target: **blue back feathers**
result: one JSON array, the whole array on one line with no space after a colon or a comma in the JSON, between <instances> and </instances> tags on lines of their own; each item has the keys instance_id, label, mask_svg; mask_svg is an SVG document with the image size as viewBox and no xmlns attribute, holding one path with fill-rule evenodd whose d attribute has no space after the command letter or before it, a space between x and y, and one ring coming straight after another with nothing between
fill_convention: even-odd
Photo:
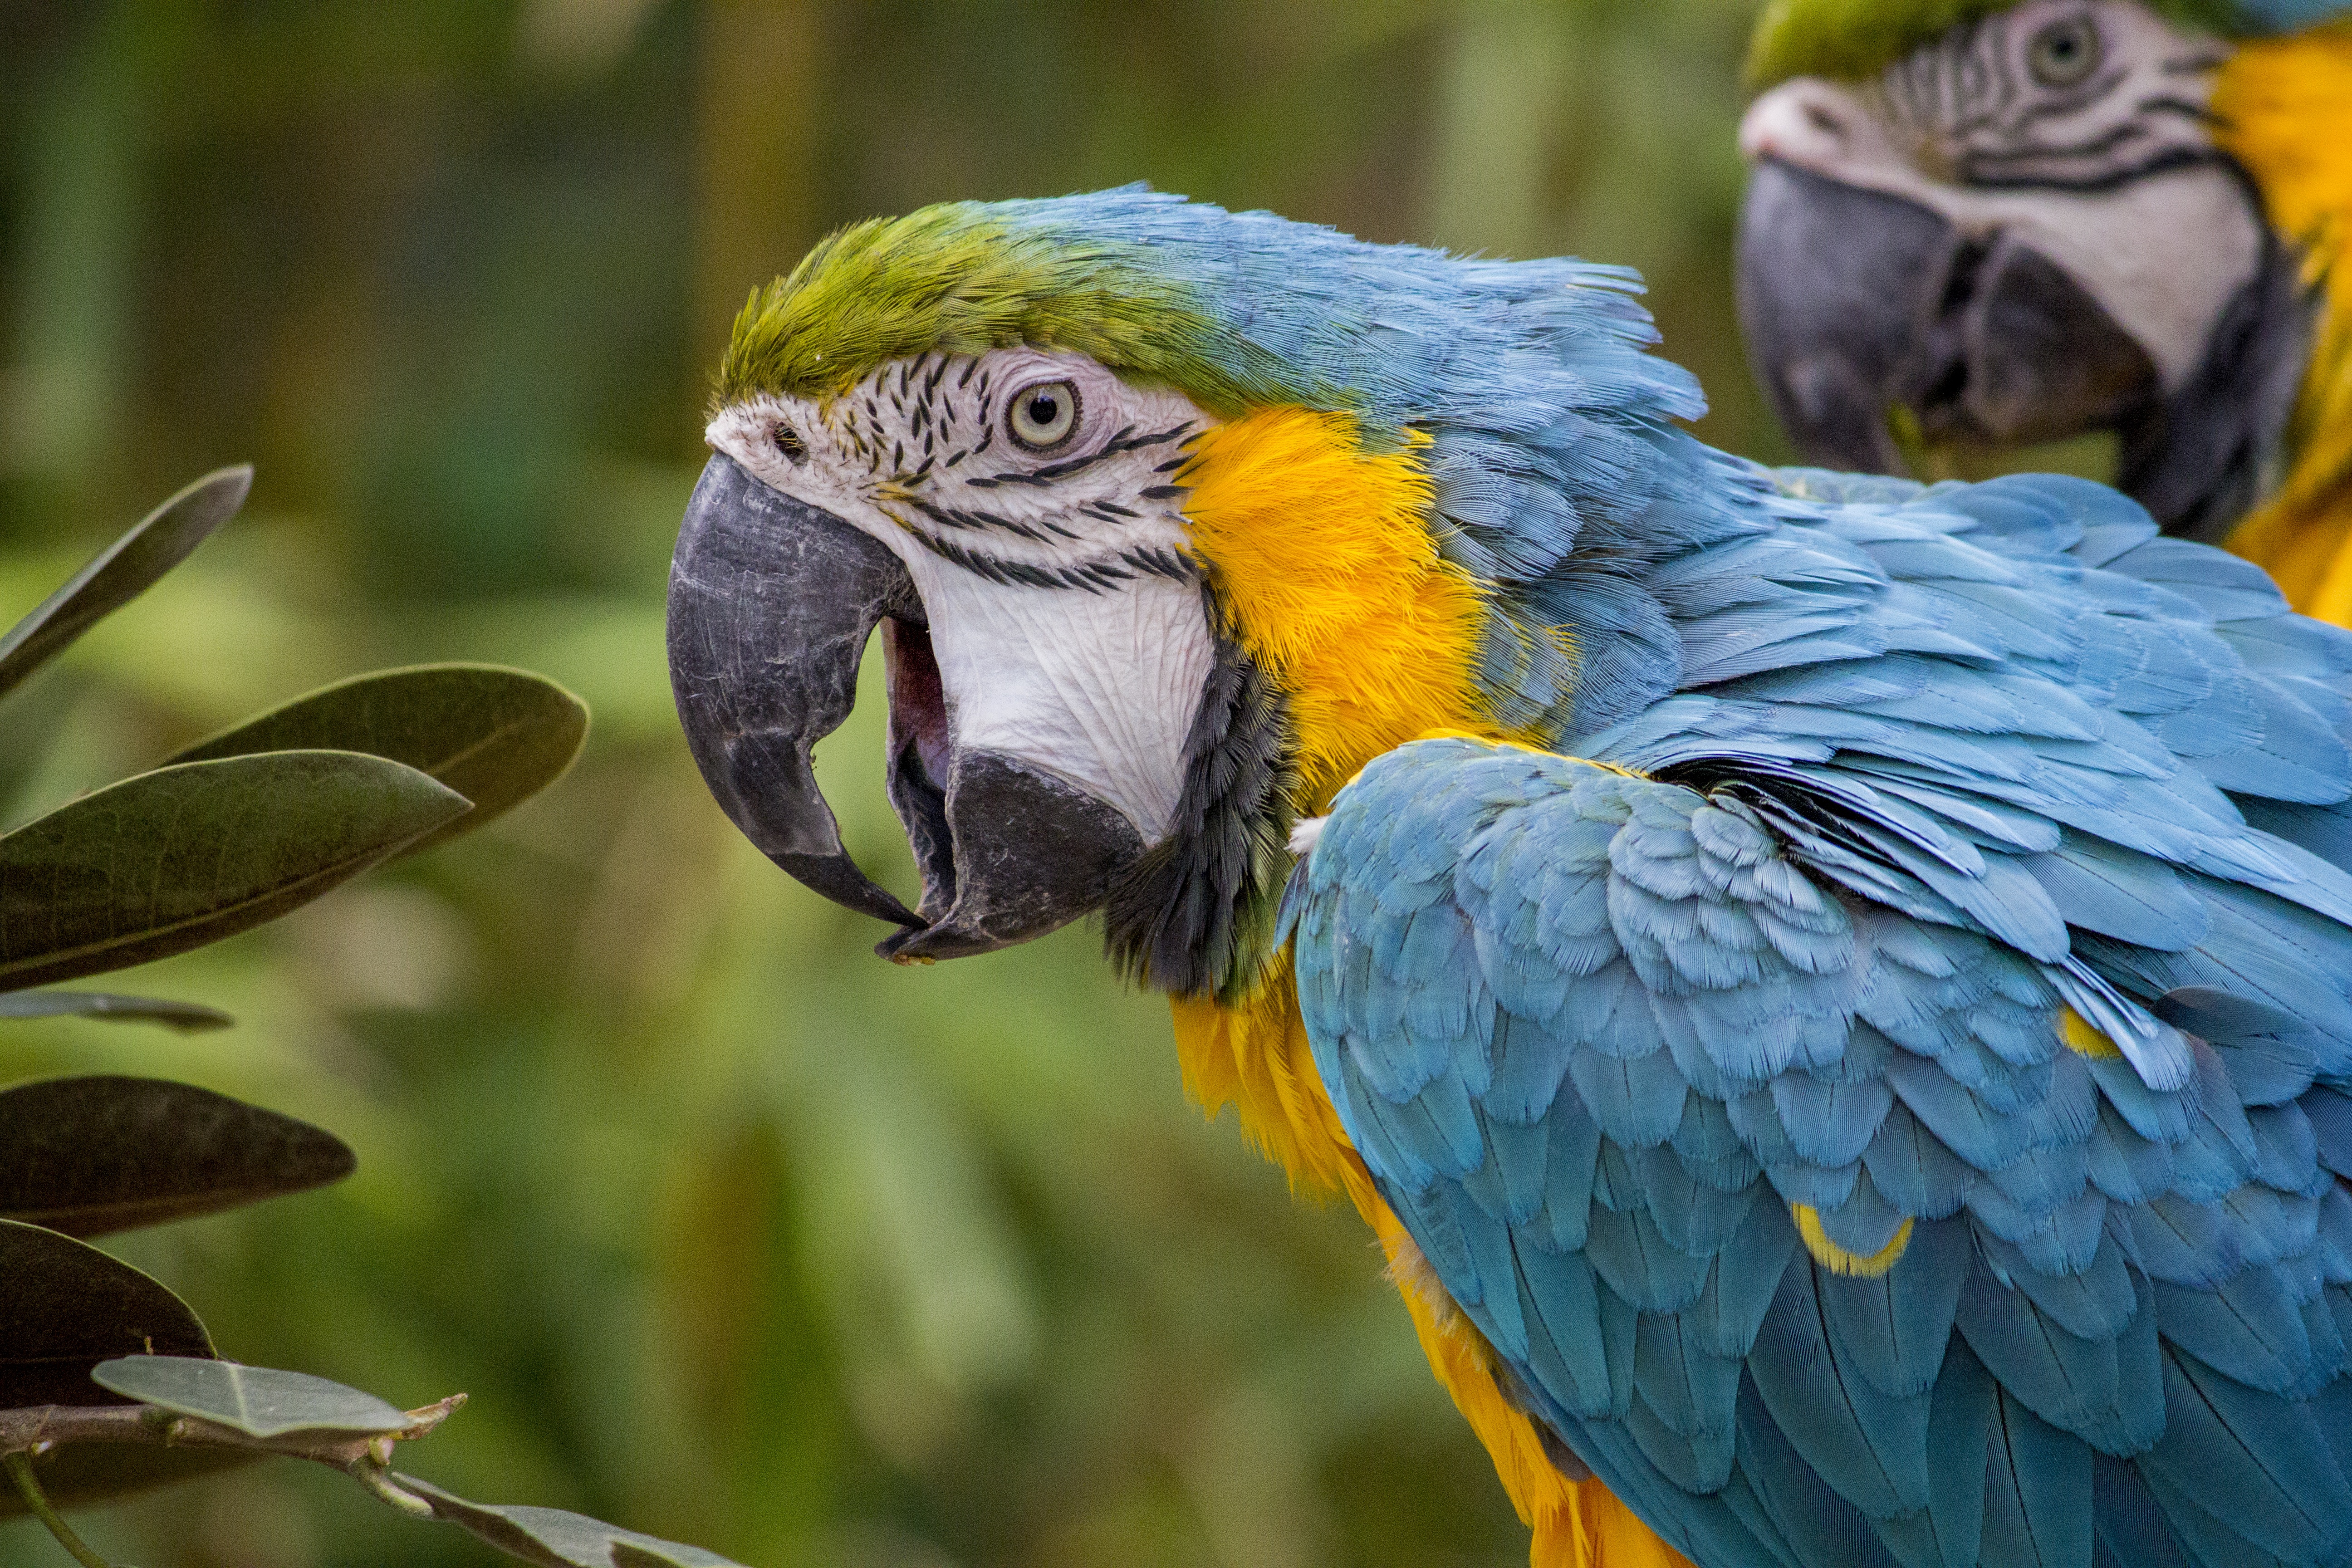
<instances>
[{"instance_id":1,"label":"blue back feathers","mask_svg":"<svg viewBox=\"0 0 2352 1568\"><path fill-rule=\"evenodd\" d=\"M1189 276L1248 280L1224 309L1233 329L1285 343L1383 432L1426 434L1443 548L1496 587L1488 700L1560 753L1430 741L1378 758L1343 794L1285 905L1315 1061L1349 1135L1445 1286L1511 1368L1532 1412L1670 1541L1707 1568L1994 1568L2346 1563L2352 1551L2352 635L2294 617L2261 573L2210 550L2159 538L2137 506L2099 486L2043 476L1950 487L1761 469L1706 449L1672 426L1696 399L1654 359L1622 277L1564 264L1467 264L1306 232L1294 267L1252 239L1278 219L1215 216L1232 247L1179 246ZM1577 635L1556 664L1522 631L1555 624ZM2121 1053L2069 1047L2069 1009Z\"/></svg>"}]
</instances>

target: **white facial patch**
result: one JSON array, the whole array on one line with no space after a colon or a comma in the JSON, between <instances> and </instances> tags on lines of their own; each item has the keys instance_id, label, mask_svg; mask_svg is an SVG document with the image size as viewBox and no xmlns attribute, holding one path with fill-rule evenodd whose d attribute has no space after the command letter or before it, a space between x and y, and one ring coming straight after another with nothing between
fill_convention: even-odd
<instances>
[{"instance_id":1,"label":"white facial patch","mask_svg":"<svg viewBox=\"0 0 2352 1568\"><path fill-rule=\"evenodd\" d=\"M706 429L707 441L772 488L829 512L884 542L906 564L925 606L953 746L1003 753L1082 788L1122 812L1148 845L1167 835L1183 781L1184 745L1211 673L1215 647L1173 479L1188 439L1213 422L1181 394L1129 386L1089 358L1017 348L971 357L929 356L890 363L829 403L763 395L721 410Z\"/></svg>"},{"instance_id":2,"label":"white facial patch","mask_svg":"<svg viewBox=\"0 0 2352 1568\"><path fill-rule=\"evenodd\" d=\"M2211 76L2227 53L2215 38L2172 26L2132 0L2028 0L1949 32L1861 85L1798 78L1759 97L1741 124L1740 149L1750 161L1768 157L1853 186L1878 190L1926 206L1975 239L2005 231L2057 265L2147 351L2166 393L2179 390L2204 358L2212 324L2261 265L2263 222L2242 178L2217 152L2210 133Z\"/></svg>"}]
</instances>

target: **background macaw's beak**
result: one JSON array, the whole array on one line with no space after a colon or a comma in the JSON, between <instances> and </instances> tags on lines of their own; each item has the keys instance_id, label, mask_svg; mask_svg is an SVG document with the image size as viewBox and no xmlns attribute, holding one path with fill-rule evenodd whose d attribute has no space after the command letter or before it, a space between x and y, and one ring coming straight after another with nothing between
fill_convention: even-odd
<instances>
[{"instance_id":1,"label":"background macaw's beak","mask_svg":"<svg viewBox=\"0 0 2352 1568\"><path fill-rule=\"evenodd\" d=\"M1785 428L1811 463L1899 474L1907 465L1887 426L1891 410L1908 408L1927 440L2010 445L2051 440L2122 425L2160 400L2159 374L2147 352L2051 260L2008 234L1966 235L1939 215L1904 197L1844 184L1767 157L1753 168L1739 222L1737 300L1752 363Z\"/></svg>"},{"instance_id":2,"label":"background macaw's beak","mask_svg":"<svg viewBox=\"0 0 2352 1568\"><path fill-rule=\"evenodd\" d=\"M1007 754L957 747L923 607L906 567L881 543L830 513L780 494L722 454L710 458L688 504L673 563L668 598L668 649L674 696L688 743L709 789L732 821L782 869L830 900L907 928L879 944L882 955L909 962L985 952L1040 935L1100 905L1113 879L1144 851L1135 829L1110 805ZM925 883L919 915L866 876L850 858L811 769L811 747L849 716L865 644L881 624L891 699L889 796L908 834Z\"/></svg>"}]
</instances>

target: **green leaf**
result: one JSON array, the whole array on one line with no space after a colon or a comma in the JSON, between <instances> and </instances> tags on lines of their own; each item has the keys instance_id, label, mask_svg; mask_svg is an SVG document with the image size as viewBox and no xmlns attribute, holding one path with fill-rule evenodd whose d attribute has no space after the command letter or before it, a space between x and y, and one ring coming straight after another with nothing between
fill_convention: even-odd
<instances>
[{"instance_id":1,"label":"green leaf","mask_svg":"<svg viewBox=\"0 0 2352 1568\"><path fill-rule=\"evenodd\" d=\"M615 1527L580 1514L544 1507L478 1505L404 1474L392 1478L401 1489L429 1501L437 1519L457 1524L509 1554L544 1568L741 1568L740 1564L701 1548L668 1542Z\"/></svg>"},{"instance_id":2,"label":"green leaf","mask_svg":"<svg viewBox=\"0 0 2352 1568\"><path fill-rule=\"evenodd\" d=\"M173 496L83 567L0 638L0 695L4 695L106 616L138 595L174 567L241 508L252 482L250 466L237 466L210 473Z\"/></svg>"},{"instance_id":3,"label":"green leaf","mask_svg":"<svg viewBox=\"0 0 2352 1568\"><path fill-rule=\"evenodd\" d=\"M701 1548L631 1534L616 1537L610 1552L614 1568L740 1568L723 1557Z\"/></svg>"},{"instance_id":4,"label":"green leaf","mask_svg":"<svg viewBox=\"0 0 2352 1568\"><path fill-rule=\"evenodd\" d=\"M539 676L492 665L444 664L376 672L327 687L182 751L169 760L176 763L278 750L336 749L391 758L425 773L474 803L473 812L403 849L411 854L484 825L556 781L573 762L585 738L589 712L577 697Z\"/></svg>"},{"instance_id":5,"label":"green leaf","mask_svg":"<svg viewBox=\"0 0 2352 1568\"><path fill-rule=\"evenodd\" d=\"M138 775L79 799L0 838L0 991L134 965L200 946L282 915L465 813L469 803L425 774L389 759L336 751L289 751L178 765Z\"/></svg>"},{"instance_id":6,"label":"green leaf","mask_svg":"<svg viewBox=\"0 0 2352 1568\"><path fill-rule=\"evenodd\" d=\"M103 993L71 991L27 991L0 994L0 1019L23 1019L65 1016L81 1016L113 1021L157 1022L180 1032L196 1032L226 1027L235 1021L229 1015L195 1003Z\"/></svg>"},{"instance_id":7,"label":"green leaf","mask_svg":"<svg viewBox=\"0 0 2352 1568\"><path fill-rule=\"evenodd\" d=\"M79 1240L42 1227L0 1219L0 1409L51 1404L76 1405L111 1405L122 1402L89 1382L89 1371L101 1362L133 1353L209 1358L215 1352L202 1323L176 1295L144 1273Z\"/></svg>"},{"instance_id":8,"label":"green leaf","mask_svg":"<svg viewBox=\"0 0 2352 1568\"><path fill-rule=\"evenodd\" d=\"M173 1448L120 1444L75 1444L55 1447L34 1458L35 1474L52 1503L63 1510L209 1475L267 1457L262 1454L225 1449ZM21 1494L12 1486L0 1486L0 1520L26 1512Z\"/></svg>"},{"instance_id":9,"label":"green leaf","mask_svg":"<svg viewBox=\"0 0 2352 1568\"><path fill-rule=\"evenodd\" d=\"M339 1180L354 1169L354 1156L341 1140L307 1123L188 1084L132 1077L90 1076L40 1081L0 1090L0 1215L84 1237L217 1211Z\"/></svg>"},{"instance_id":10,"label":"green leaf","mask_svg":"<svg viewBox=\"0 0 2352 1568\"><path fill-rule=\"evenodd\" d=\"M114 1393L182 1415L199 1417L257 1439L272 1439L293 1433L364 1436L401 1431L415 1424L411 1416L377 1396L303 1373L242 1365L226 1361L136 1353L103 1363L89 1373L93 1382Z\"/></svg>"}]
</instances>

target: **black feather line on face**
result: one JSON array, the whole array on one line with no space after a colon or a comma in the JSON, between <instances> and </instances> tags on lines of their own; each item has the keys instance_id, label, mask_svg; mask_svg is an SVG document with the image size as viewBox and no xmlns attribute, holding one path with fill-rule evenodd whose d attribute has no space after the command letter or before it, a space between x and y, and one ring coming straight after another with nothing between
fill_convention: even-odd
<instances>
[{"instance_id":1,"label":"black feather line on face","mask_svg":"<svg viewBox=\"0 0 2352 1568\"><path fill-rule=\"evenodd\" d=\"M1212 595L1207 604L1217 634L1216 658L1184 749L1184 779L1171 831L1115 883L1105 908L1106 950L1112 963L1131 981L1165 993L1235 1002L1255 989L1270 960L1274 919L1291 863L1286 843L1293 822L1296 776L1289 715L1279 688L1223 629L1222 616Z\"/></svg>"}]
</instances>

